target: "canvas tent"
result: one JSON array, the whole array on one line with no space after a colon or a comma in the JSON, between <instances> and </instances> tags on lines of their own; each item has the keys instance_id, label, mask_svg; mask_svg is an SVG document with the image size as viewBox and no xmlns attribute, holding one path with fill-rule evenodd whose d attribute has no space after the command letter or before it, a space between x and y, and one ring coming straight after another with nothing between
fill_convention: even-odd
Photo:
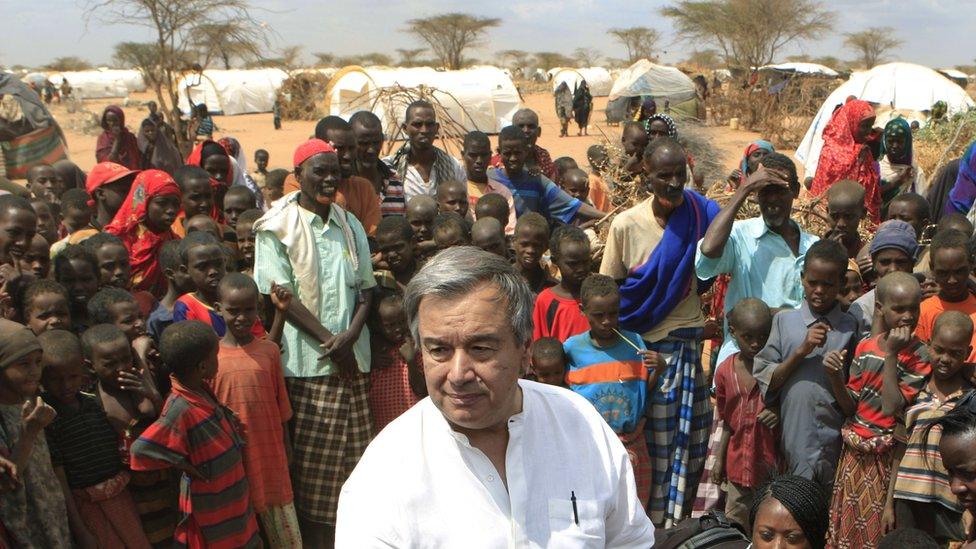
<instances>
[{"instance_id":1,"label":"canvas tent","mask_svg":"<svg viewBox=\"0 0 976 549\"><path fill-rule=\"evenodd\" d=\"M662 66L643 59L624 70L619 74L611 89L607 111L608 122L619 122L622 118L631 97L651 96L657 101L659 112L664 109L665 104L669 104L673 113L693 117L697 117L697 93L695 85L691 78L675 67Z\"/></svg>"},{"instance_id":2,"label":"canvas tent","mask_svg":"<svg viewBox=\"0 0 976 549\"><path fill-rule=\"evenodd\" d=\"M205 70L202 74L196 73L187 74L180 80L178 105L183 114L189 114L191 104L206 104L209 112L215 114L231 115L266 112L271 112L278 91L289 75L280 69L268 68L249 70Z\"/></svg>"},{"instance_id":3,"label":"canvas tent","mask_svg":"<svg viewBox=\"0 0 976 549\"><path fill-rule=\"evenodd\" d=\"M383 90L424 86L435 89L435 98L450 114L452 118L467 130L478 130L488 133L498 133L502 127L511 124L511 118L521 106L521 98L512 80L501 70L495 67L481 66L455 71L439 71L428 67L402 68L349 66L342 69L330 80L325 99L325 110L330 114L348 118L357 111L371 110L381 119L385 128L391 128L402 124L407 100L376 101Z\"/></svg>"},{"instance_id":4,"label":"canvas tent","mask_svg":"<svg viewBox=\"0 0 976 549\"><path fill-rule=\"evenodd\" d=\"M876 125L881 126L897 112L910 119L921 119L923 111L928 111L935 102L941 100L946 102L950 114L974 108L976 104L963 89L939 73L927 67L908 63L888 63L866 71L855 72L848 81L843 83L831 93L821 107L795 153L795 157L803 163L807 176L815 173L823 143L822 134L836 107L841 104L850 96L873 103L879 115Z\"/></svg>"},{"instance_id":5,"label":"canvas tent","mask_svg":"<svg viewBox=\"0 0 976 549\"><path fill-rule=\"evenodd\" d=\"M58 88L66 78L72 88L72 95L77 98L84 99L123 98L134 92L144 92L147 88L141 73L136 70L126 70L101 68L96 70L78 71L70 71L50 74L47 79Z\"/></svg>"},{"instance_id":6,"label":"canvas tent","mask_svg":"<svg viewBox=\"0 0 976 549\"><path fill-rule=\"evenodd\" d=\"M563 82L566 82L570 90L574 91L581 81L585 80L590 88L591 95L595 97L609 96L612 87L613 81L608 70L601 67L587 67L585 68L561 68L550 71L550 79L551 87L553 91Z\"/></svg>"}]
</instances>

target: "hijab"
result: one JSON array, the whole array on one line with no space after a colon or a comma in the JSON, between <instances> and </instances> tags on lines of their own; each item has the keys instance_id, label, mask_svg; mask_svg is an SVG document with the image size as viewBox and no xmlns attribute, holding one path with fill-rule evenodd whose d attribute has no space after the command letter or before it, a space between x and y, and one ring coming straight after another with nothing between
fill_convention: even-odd
<instances>
[{"instance_id":1,"label":"hijab","mask_svg":"<svg viewBox=\"0 0 976 549\"><path fill-rule=\"evenodd\" d=\"M119 137L121 141L118 151L119 158L113 161L135 171L141 168L141 155L136 137L126 128L124 111L118 105L110 105L105 108L101 120L102 133L98 138L96 146L96 158L98 162L110 161L109 156L115 142L115 137L109 130L105 119L109 113L116 114L121 130Z\"/></svg>"},{"instance_id":2,"label":"hijab","mask_svg":"<svg viewBox=\"0 0 976 549\"><path fill-rule=\"evenodd\" d=\"M768 153L775 152L775 148L769 141L763 140L757 140L747 146L744 152L743 157L740 163L740 173L739 185L744 184L748 175L748 162L750 155L759 150L764 150Z\"/></svg>"},{"instance_id":3,"label":"hijab","mask_svg":"<svg viewBox=\"0 0 976 549\"><path fill-rule=\"evenodd\" d=\"M913 136L910 125L906 119L898 117L891 120L885 125L882 142L882 148L883 154L887 155L888 163L899 165L912 165L913 159ZM904 137L905 145L900 155L896 157L890 152L885 150L886 143L888 137Z\"/></svg>"},{"instance_id":4,"label":"hijab","mask_svg":"<svg viewBox=\"0 0 976 549\"><path fill-rule=\"evenodd\" d=\"M137 138L140 153L144 156L150 145L153 146L151 157L144 159L147 169L158 169L172 175L176 169L183 164L180 154L175 145L163 132L163 127L150 118L145 118L142 123ZM149 127L156 128L156 135L154 141L150 143L146 133Z\"/></svg>"}]
</instances>

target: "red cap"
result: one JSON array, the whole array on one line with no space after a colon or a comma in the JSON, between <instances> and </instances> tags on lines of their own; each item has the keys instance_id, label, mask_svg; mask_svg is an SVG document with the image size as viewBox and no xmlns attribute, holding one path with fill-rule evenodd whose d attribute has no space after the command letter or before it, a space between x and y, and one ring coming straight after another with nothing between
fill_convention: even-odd
<instances>
[{"instance_id":1,"label":"red cap","mask_svg":"<svg viewBox=\"0 0 976 549\"><path fill-rule=\"evenodd\" d=\"M293 166L298 167L305 161L316 154L327 153L336 153L335 149L330 144L323 140L319 139L310 139L298 147L295 151L293 159Z\"/></svg>"},{"instance_id":2,"label":"red cap","mask_svg":"<svg viewBox=\"0 0 976 549\"><path fill-rule=\"evenodd\" d=\"M119 180L124 177L137 172L136 170L131 170L119 164L111 162L100 162L87 174L85 189L87 193L91 196L95 189Z\"/></svg>"}]
</instances>

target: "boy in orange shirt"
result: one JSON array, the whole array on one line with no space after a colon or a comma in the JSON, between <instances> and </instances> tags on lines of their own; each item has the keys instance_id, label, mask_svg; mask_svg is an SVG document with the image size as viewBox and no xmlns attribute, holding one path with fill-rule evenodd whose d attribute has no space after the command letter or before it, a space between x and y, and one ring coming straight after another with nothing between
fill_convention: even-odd
<instances>
[{"instance_id":1,"label":"boy in orange shirt","mask_svg":"<svg viewBox=\"0 0 976 549\"><path fill-rule=\"evenodd\" d=\"M915 333L922 342L930 342L932 335L932 328L936 319L942 312L951 310L963 312L968 315L976 315L976 297L969 291L968 282L973 269L973 262L969 247L969 235L959 231L950 229L936 233L930 245L930 269L934 279L939 286L939 293L922 301L919 319Z\"/></svg>"}]
</instances>

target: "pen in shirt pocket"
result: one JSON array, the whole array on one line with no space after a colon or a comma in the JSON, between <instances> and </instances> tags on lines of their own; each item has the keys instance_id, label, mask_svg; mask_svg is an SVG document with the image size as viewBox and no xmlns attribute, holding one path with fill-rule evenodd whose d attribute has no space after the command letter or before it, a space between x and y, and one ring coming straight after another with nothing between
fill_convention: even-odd
<instances>
[{"instance_id":1,"label":"pen in shirt pocket","mask_svg":"<svg viewBox=\"0 0 976 549\"><path fill-rule=\"evenodd\" d=\"M574 521L577 526L579 525L579 520L575 492L571 490L571 501L574 517Z\"/></svg>"}]
</instances>

